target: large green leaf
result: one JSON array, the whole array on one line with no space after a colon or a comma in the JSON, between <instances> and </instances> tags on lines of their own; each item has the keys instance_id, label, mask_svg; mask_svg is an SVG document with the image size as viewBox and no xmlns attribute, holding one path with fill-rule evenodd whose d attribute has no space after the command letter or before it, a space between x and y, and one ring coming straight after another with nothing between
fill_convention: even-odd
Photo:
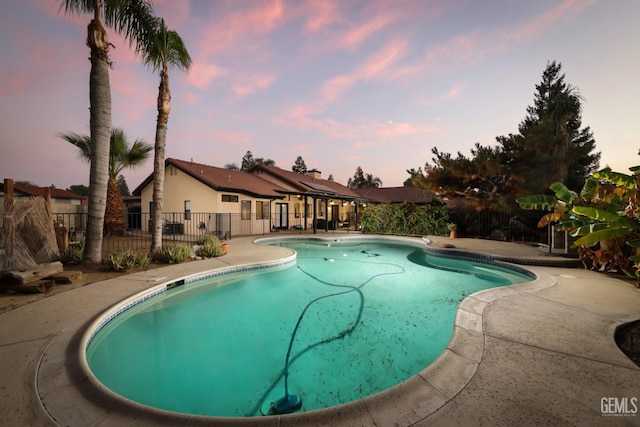
<instances>
[{"instance_id":1,"label":"large green leaf","mask_svg":"<svg viewBox=\"0 0 640 427\"><path fill-rule=\"evenodd\" d=\"M556 205L557 201L556 197L549 195L545 195L541 194L541 195L524 196L516 200L522 209L531 210L543 210L552 211Z\"/></svg>"},{"instance_id":2,"label":"large green leaf","mask_svg":"<svg viewBox=\"0 0 640 427\"><path fill-rule=\"evenodd\" d=\"M595 224L590 224L582 226L576 229L569 234L573 237L583 236L608 228L608 225L605 223L593 223Z\"/></svg>"},{"instance_id":3,"label":"large green leaf","mask_svg":"<svg viewBox=\"0 0 640 427\"><path fill-rule=\"evenodd\" d=\"M575 229L586 225L591 224L591 221L588 222L584 220L580 219L564 219L566 220L562 220L556 227L556 230L561 231L570 231Z\"/></svg>"},{"instance_id":4,"label":"large green leaf","mask_svg":"<svg viewBox=\"0 0 640 427\"><path fill-rule=\"evenodd\" d=\"M553 182L549 188L554 191L555 195L558 199L563 201L567 203L572 203L576 194L571 191L563 184L559 182Z\"/></svg>"},{"instance_id":5,"label":"large green leaf","mask_svg":"<svg viewBox=\"0 0 640 427\"><path fill-rule=\"evenodd\" d=\"M600 230L580 238L574 242L573 246L575 247L584 245L589 246L604 240L609 240L624 236L632 232L631 230L624 228L606 228L608 229Z\"/></svg>"},{"instance_id":6,"label":"large green leaf","mask_svg":"<svg viewBox=\"0 0 640 427\"><path fill-rule=\"evenodd\" d=\"M589 201L593 200L597 193L599 185L598 181L592 177L588 177L586 180L580 193L580 197L585 200Z\"/></svg>"},{"instance_id":7,"label":"large green leaf","mask_svg":"<svg viewBox=\"0 0 640 427\"><path fill-rule=\"evenodd\" d=\"M640 239L636 239L628 241L627 240L626 244L633 247L640 247Z\"/></svg>"},{"instance_id":8,"label":"large green leaf","mask_svg":"<svg viewBox=\"0 0 640 427\"><path fill-rule=\"evenodd\" d=\"M611 222L616 220L620 218L620 217L617 213L591 207L581 206L574 206L572 210L575 214L583 215L589 218L600 221Z\"/></svg>"},{"instance_id":9,"label":"large green leaf","mask_svg":"<svg viewBox=\"0 0 640 427\"><path fill-rule=\"evenodd\" d=\"M633 176L628 175L616 172L613 172L610 168L606 168L602 170L594 173L593 172L592 176L597 179L612 183L616 185L630 189L635 188L636 180Z\"/></svg>"},{"instance_id":10,"label":"large green leaf","mask_svg":"<svg viewBox=\"0 0 640 427\"><path fill-rule=\"evenodd\" d=\"M610 223L611 228L627 228L633 230L640 228L640 224L634 220L625 216L620 216L619 218L615 220Z\"/></svg>"},{"instance_id":11,"label":"large green leaf","mask_svg":"<svg viewBox=\"0 0 640 427\"><path fill-rule=\"evenodd\" d=\"M632 167L630 167L629 170L635 174L640 173L640 165Z\"/></svg>"}]
</instances>

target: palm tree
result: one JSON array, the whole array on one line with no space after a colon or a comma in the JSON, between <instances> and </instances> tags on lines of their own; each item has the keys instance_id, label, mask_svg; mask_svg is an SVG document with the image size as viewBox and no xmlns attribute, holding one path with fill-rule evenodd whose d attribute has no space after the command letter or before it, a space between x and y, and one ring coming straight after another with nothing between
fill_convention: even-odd
<instances>
[{"instance_id":1,"label":"palm tree","mask_svg":"<svg viewBox=\"0 0 640 427\"><path fill-rule=\"evenodd\" d=\"M104 234L121 234L124 230L124 210L121 192L117 178L124 168L134 168L141 165L148 157L153 147L141 139L136 139L132 146L129 145L127 136L122 129L113 128L111 133L108 168L108 175L109 179L106 197L106 209L104 223ZM78 148L78 157L83 161L91 163L93 147L89 136L72 133L61 133L57 135Z\"/></svg>"},{"instance_id":2,"label":"palm tree","mask_svg":"<svg viewBox=\"0 0 640 427\"><path fill-rule=\"evenodd\" d=\"M126 2L119 0L60 0L60 7L66 13L74 14L92 13L93 17L88 26L86 43L90 50L91 69L90 74L90 142L91 146L89 210L84 258L86 262L100 263L102 256L102 244L108 180L109 144L111 129L111 100L109 74L110 61L109 56L110 43L103 22L108 26L113 28L131 42L139 40L141 36L141 22L145 22L151 14L152 8L149 0L130 0Z\"/></svg>"},{"instance_id":3,"label":"palm tree","mask_svg":"<svg viewBox=\"0 0 640 427\"><path fill-rule=\"evenodd\" d=\"M371 174L365 174L365 178L363 184L362 183L362 188L377 188L381 186L382 182L379 177L375 177Z\"/></svg>"},{"instance_id":4,"label":"palm tree","mask_svg":"<svg viewBox=\"0 0 640 427\"><path fill-rule=\"evenodd\" d=\"M136 52L142 57L144 64L152 67L154 71L160 71L160 81L157 102L158 114L156 128L153 179L153 209L152 216L153 227L151 248L152 252L162 248L162 225L161 221L163 212L163 192L165 169L165 155L167 128L170 110L169 68L174 67L185 71L190 68L192 60L180 36L176 31L168 29L163 18L155 18L150 22L145 35L144 43L139 44Z\"/></svg>"}]
</instances>

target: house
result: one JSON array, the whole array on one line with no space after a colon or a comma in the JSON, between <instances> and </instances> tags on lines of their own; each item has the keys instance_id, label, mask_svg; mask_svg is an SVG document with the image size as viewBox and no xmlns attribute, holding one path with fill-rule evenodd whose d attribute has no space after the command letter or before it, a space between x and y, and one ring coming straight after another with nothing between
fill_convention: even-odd
<instances>
[{"instance_id":1,"label":"house","mask_svg":"<svg viewBox=\"0 0 640 427\"><path fill-rule=\"evenodd\" d=\"M256 165L249 173L171 158L165 160L165 177L163 197L163 208L166 224L165 233L182 234L187 230L205 230L221 235L253 235L288 229L298 229L331 230L350 227L356 222L359 197L354 191L338 183L322 179L319 171L313 170L305 175L271 166ZM149 231L149 219L152 211L153 176L149 175L133 192L133 196L140 198L141 219L139 223L142 231Z\"/></svg>"},{"instance_id":2,"label":"house","mask_svg":"<svg viewBox=\"0 0 640 427\"><path fill-rule=\"evenodd\" d=\"M326 180L321 178L321 172L314 169L309 171L305 174L289 171L273 166L258 164L250 172L255 175L280 187L280 192L287 195L286 199L275 202L274 211L275 228L288 228L293 227L303 229L313 228L314 229L334 230L340 227L347 228L357 224L357 213L360 196L351 189L334 181Z\"/></svg>"},{"instance_id":3,"label":"house","mask_svg":"<svg viewBox=\"0 0 640 427\"><path fill-rule=\"evenodd\" d=\"M16 183L14 186L14 197L40 197L45 196L45 192L49 192L51 204L51 212L54 213L54 222L62 224L66 224L70 231L82 231L86 229L86 214L88 210L88 198L69 191L52 187L41 187ZM4 196L4 184L0 182L0 187L1 195Z\"/></svg>"},{"instance_id":4,"label":"house","mask_svg":"<svg viewBox=\"0 0 640 427\"><path fill-rule=\"evenodd\" d=\"M44 196L46 191L50 193L52 208L52 212L69 213L78 213L78 206L88 206L88 198L77 194L67 190L60 189L53 187L41 187L16 183L14 185L14 197L37 197ZM0 182L0 195L4 196L4 184Z\"/></svg>"},{"instance_id":5,"label":"house","mask_svg":"<svg viewBox=\"0 0 640 427\"><path fill-rule=\"evenodd\" d=\"M411 187L378 188L354 190L339 183L321 178L321 172L314 169L302 174L272 166L258 164L249 172L233 170L168 157L165 162L165 173L163 197L164 232L168 234L197 234L197 230L214 233L221 236L256 235L281 230L317 230L357 229L359 207L367 203L396 203L403 202L425 204L433 202L432 193ZM129 222L138 224L142 230L148 233L152 209L153 176L149 175L133 192L132 202L139 198L140 220L136 220L130 212Z\"/></svg>"},{"instance_id":6,"label":"house","mask_svg":"<svg viewBox=\"0 0 640 427\"><path fill-rule=\"evenodd\" d=\"M67 190L63 190L59 188L51 187L38 187L34 185L18 184L13 184L13 197L43 197L45 192L49 192L51 199L51 211L61 217L72 217L71 226L75 227L74 217L78 214L86 214L89 203L89 199ZM1 195L4 196L4 184L0 183L0 187ZM64 221L60 217L60 222L70 223L70 221Z\"/></svg>"},{"instance_id":7,"label":"house","mask_svg":"<svg viewBox=\"0 0 640 427\"><path fill-rule=\"evenodd\" d=\"M168 158L165 162L165 172L163 198L163 210L169 217L165 215L166 225L165 232L171 234L183 234L185 230L200 230L215 233L222 236L262 234L271 230L271 205L274 200L282 200L285 196L277 186L253 174L211 166L191 161ZM142 219L140 223L143 231L148 231L150 223L148 219L152 211L153 175L151 174L133 191L133 195L140 197Z\"/></svg>"}]
</instances>

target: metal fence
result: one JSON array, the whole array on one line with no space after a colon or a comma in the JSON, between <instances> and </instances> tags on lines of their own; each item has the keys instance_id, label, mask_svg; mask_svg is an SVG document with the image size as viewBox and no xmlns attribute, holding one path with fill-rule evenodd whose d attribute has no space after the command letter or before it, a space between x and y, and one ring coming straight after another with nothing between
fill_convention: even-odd
<instances>
[{"instance_id":1,"label":"metal fence","mask_svg":"<svg viewBox=\"0 0 640 427\"><path fill-rule=\"evenodd\" d=\"M537 224L539 220L546 212L530 211L522 211L516 212L485 210L479 211L467 211L453 210L451 213L452 220L458 225L459 234L464 237L470 237L510 241L519 241L541 243L547 244L548 236L548 232L547 228L538 228Z\"/></svg>"},{"instance_id":2,"label":"metal fence","mask_svg":"<svg viewBox=\"0 0 640 427\"><path fill-rule=\"evenodd\" d=\"M165 212L162 216L162 243L163 247L180 242L193 244L199 239L208 235L215 236L222 240L226 240L242 236L256 236L279 232L300 233L313 230L312 219L292 213L285 215L272 214L259 217L254 213L250 215L238 213L225 213ZM153 228L150 213L131 212L126 215L125 231L116 233L105 228L103 240L103 257L121 250L148 251L151 246L151 232ZM88 213L55 213L54 218L54 226L58 232L67 236L67 245L85 240ZM349 223L321 218L316 220L316 229L320 232L350 231L354 227Z\"/></svg>"},{"instance_id":3,"label":"metal fence","mask_svg":"<svg viewBox=\"0 0 640 427\"><path fill-rule=\"evenodd\" d=\"M259 217L254 213L250 215L238 213L206 213L165 212L162 217L163 247L180 242L193 244L200 238L207 235L215 236L222 240L226 240L241 236L256 236L284 232L295 233L312 232L314 225L312 218L292 213L285 215L272 214ZM463 237L484 238L498 240L548 243L547 230L537 228L537 220L541 217L540 213L532 212L521 214L515 214L511 212L485 210L468 212L451 211L452 218L458 226L459 234ZM103 240L103 256L122 250L148 251L151 246L151 219L148 213L133 212L126 215L125 228L124 233L113 233L106 229ZM56 230L60 231L68 236L68 244L81 241L85 238L87 218L87 213L61 213L54 216ZM318 233L354 230L354 224L349 222L323 218L316 218L315 228Z\"/></svg>"}]
</instances>

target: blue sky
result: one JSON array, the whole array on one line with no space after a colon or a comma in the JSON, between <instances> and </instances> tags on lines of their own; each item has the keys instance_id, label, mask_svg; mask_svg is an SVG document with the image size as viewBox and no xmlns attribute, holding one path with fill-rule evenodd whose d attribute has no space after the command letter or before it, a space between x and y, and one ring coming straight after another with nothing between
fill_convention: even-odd
<instances>
[{"instance_id":1,"label":"blue sky","mask_svg":"<svg viewBox=\"0 0 640 427\"><path fill-rule=\"evenodd\" d=\"M194 61L189 73L171 72L172 108L168 126L167 156L221 167L228 163L239 163L248 149L257 157L272 158L280 168L290 170L297 156L302 156L309 169L315 168L345 185L358 166L382 180L384 186L401 186L409 169L421 167L432 158L431 149L468 155L473 144L494 145L496 136L516 132L549 60L561 61L567 82L578 87L583 97L583 126L590 126L602 155L601 164L622 172L639 163L640 61L637 24L640 20L640 2L621 0L537 0L408 0L316 1L295 0L155 0L155 11L182 36ZM64 188L76 184L88 184L89 167L77 159L74 147L56 137L57 132L89 133L89 51L84 42L89 16L69 17L60 12L56 0L23 0L4 4L0 18L0 79L1 177ZM158 74L143 66L121 38L109 30L114 65L110 73L114 126L123 128L132 141L138 137L154 143ZM151 158L140 168L123 172L132 190L153 170Z\"/></svg>"}]
</instances>

